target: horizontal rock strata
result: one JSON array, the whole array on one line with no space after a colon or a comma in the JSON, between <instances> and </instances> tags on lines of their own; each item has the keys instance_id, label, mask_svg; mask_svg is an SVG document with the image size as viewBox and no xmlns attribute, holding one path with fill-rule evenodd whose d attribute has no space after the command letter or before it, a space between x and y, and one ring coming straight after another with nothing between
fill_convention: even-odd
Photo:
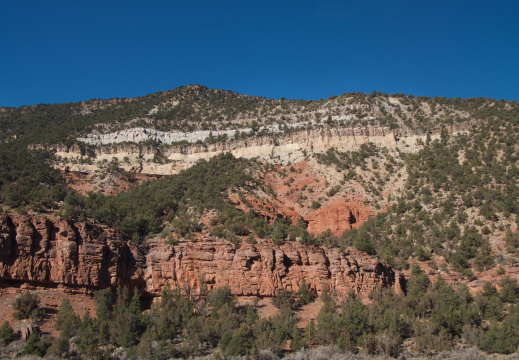
<instances>
[{"instance_id":1,"label":"horizontal rock strata","mask_svg":"<svg viewBox=\"0 0 519 360\"><path fill-rule=\"evenodd\" d=\"M159 295L165 285L190 289L194 292L207 291L215 287L229 286L234 294L246 296L272 296L280 289L297 291L304 279L316 295L327 289L343 298L352 289L365 298L377 286L392 287L399 291L402 279L388 265L365 253L354 250L341 251L317 246L304 246L298 243L288 243L278 246L268 241L255 244L243 243L237 248L227 241L209 238L199 240L194 242L182 241L174 245L165 244L163 238L148 239L144 244L138 245L118 240L115 232L95 226L70 222L49 217L34 217L19 215L0 215L0 283L25 282L43 286L55 286L76 287L93 290L121 285L135 286L151 295Z\"/></svg>"},{"instance_id":2,"label":"horizontal rock strata","mask_svg":"<svg viewBox=\"0 0 519 360\"><path fill-rule=\"evenodd\" d=\"M176 145L165 147L148 146L136 144L124 144L104 145L93 148L83 147L76 145L69 147L64 145L44 146L35 146L39 148L45 148L53 151L64 160L59 166L62 170L67 169L71 171L90 172L97 170L98 165L81 162L71 162L67 160L88 158L95 161L111 160L117 158L121 167L127 170L139 168L139 172L156 175L168 175L175 174L193 165L200 159L208 159L219 154L229 152L236 157L251 158L258 158L265 162L279 163L296 162L304 160L310 154L314 152L323 152L332 147L342 151L357 150L363 144L370 143L390 149L398 149L405 152L415 151L421 147L416 144L426 139L426 134L419 134L401 130L396 131L386 127L345 127L333 128L325 127L299 131L286 135L280 134L250 138L243 140L230 140L226 142L211 144L198 144ZM439 134L433 134L432 139L438 138Z\"/></svg>"}]
</instances>

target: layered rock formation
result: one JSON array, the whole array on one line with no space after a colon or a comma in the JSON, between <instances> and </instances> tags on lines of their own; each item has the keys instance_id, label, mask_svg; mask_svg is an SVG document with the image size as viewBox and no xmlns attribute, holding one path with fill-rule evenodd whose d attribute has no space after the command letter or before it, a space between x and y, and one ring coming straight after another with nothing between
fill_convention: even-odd
<instances>
[{"instance_id":1,"label":"layered rock formation","mask_svg":"<svg viewBox=\"0 0 519 360\"><path fill-rule=\"evenodd\" d=\"M93 149L83 148L77 145L69 147L63 145L44 147L52 151L65 160L58 166L63 169L67 168L72 171L91 172L97 169L99 165L87 161L110 161L115 158L119 159L120 166L128 170L134 169L138 166L141 173L156 175L168 175L175 174L193 165L200 159L208 159L221 153L230 152L236 157L252 158L257 157L263 161L275 163L297 162L304 160L311 152L323 152L332 147L342 151L356 150L363 144L370 142L382 147L399 150L405 152L415 151L420 148L417 142L426 140L426 134L418 134L407 131L394 131L387 127L325 127L306 130L296 131L288 135L279 134L211 144L195 144L171 146L166 148L133 144L120 144L99 146ZM440 134L432 134L432 139L438 138Z\"/></svg>"},{"instance_id":2,"label":"layered rock formation","mask_svg":"<svg viewBox=\"0 0 519 360\"><path fill-rule=\"evenodd\" d=\"M0 215L0 282L26 282L43 286L59 286L94 289L124 285L136 286L150 295L158 295L166 284L175 287L190 288L195 292L228 285L234 294L250 296L273 296L279 288L297 291L304 278L317 295L324 290L334 291L338 296L344 296L352 289L362 296L366 296L377 286L401 288L402 279L387 265L376 258L355 250L340 251L336 249L290 243L278 246L266 241L255 244L244 243L236 249L231 243L219 239L203 238L194 242L182 241L175 245L168 245L161 239L149 239L142 246L119 240L114 232L98 227L51 218L16 215Z\"/></svg>"}]
</instances>

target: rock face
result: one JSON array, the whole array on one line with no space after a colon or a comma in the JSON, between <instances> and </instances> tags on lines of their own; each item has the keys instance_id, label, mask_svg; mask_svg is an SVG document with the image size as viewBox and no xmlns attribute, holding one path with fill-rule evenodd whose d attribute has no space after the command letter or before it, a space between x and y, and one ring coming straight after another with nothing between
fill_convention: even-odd
<instances>
[{"instance_id":1,"label":"rock face","mask_svg":"<svg viewBox=\"0 0 519 360\"><path fill-rule=\"evenodd\" d=\"M149 239L142 246L117 240L116 233L97 227L50 218L15 215L0 215L0 283L25 282L43 286L59 286L94 289L124 285L136 286L150 295L159 295L166 283L173 287L189 288L195 293L226 285L237 295L252 296L273 296L279 288L297 291L304 278L312 291L318 294L325 290L334 292L341 298L352 289L365 298L377 286L392 287L400 291L402 279L387 265L376 258L355 250L340 251L336 249L290 243L278 246L266 241L255 244L244 243L236 249L230 242L206 238L195 242L182 241L175 245L166 245L162 239Z\"/></svg>"},{"instance_id":2,"label":"rock face","mask_svg":"<svg viewBox=\"0 0 519 360\"><path fill-rule=\"evenodd\" d=\"M138 143L151 140L170 145L174 143L183 141L191 143L205 140L211 136L215 136L215 137L223 135L230 137L234 136L237 130L205 131L197 131L186 133L178 131L172 132L165 132L147 128L138 127L123 130L107 134L91 134L77 140L95 146L128 142ZM248 132L253 131L250 129L242 129L242 131Z\"/></svg>"},{"instance_id":3,"label":"rock face","mask_svg":"<svg viewBox=\"0 0 519 360\"><path fill-rule=\"evenodd\" d=\"M231 152L235 157L256 158L269 163L294 163L305 160L309 154L323 152L332 147L342 151L356 150L363 144L371 142L379 146L391 149L398 149L404 152L412 152L422 148L417 145L418 140L425 141L427 135L413 133L409 131L394 131L387 127L367 126L369 127L343 127L333 128L325 127L296 131L287 135L280 134L248 138L244 140L232 140L211 144L201 144L191 143L187 145L174 145L164 148L139 144L120 144L95 140L96 148L92 149L76 145L69 147L64 145L46 146L33 146L37 148L42 148L53 151L64 160L58 167L62 170L67 169L74 171L89 173L99 168L94 162L107 160L118 159L121 167L129 171L139 166L139 172L152 175L168 175L175 174L195 164L198 160L207 159L222 153ZM122 139L130 141L135 134L126 130L125 134ZM439 134L431 134L432 140L439 138ZM144 129L137 129L139 134L144 134ZM109 139L116 139L118 135L110 135ZM68 161L73 159L77 161Z\"/></svg>"},{"instance_id":4,"label":"rock face","mask_svg":"<svg viewBox=\"0 0 519 360\"><path fill-rule=\"evenodd\" d=\"M359 204L351 203L346 203L343 199L338 199L332 203L308 214L305 219L308 223L308 231L315 234L321 233L329 229L334 235L339 236L345 231L360 227L373 213L367 210L366 208Z\"/></svg>"},{"instance_id":5,"label":"rock face","mask_svg":"<svg viewBox=\"0 0 519 360\"><path fill-rule=\"evenodd\" d=\"M44 285L62 285L91 288L102 288L120 283L126 276L122 262L127 260L126 247L124 243L110 240L117 238L113 232L105 232L101 229L79 223L75 224L50 218L15 215L0 215L0 279L38 283Z\"/></svg>"}]
</instances>

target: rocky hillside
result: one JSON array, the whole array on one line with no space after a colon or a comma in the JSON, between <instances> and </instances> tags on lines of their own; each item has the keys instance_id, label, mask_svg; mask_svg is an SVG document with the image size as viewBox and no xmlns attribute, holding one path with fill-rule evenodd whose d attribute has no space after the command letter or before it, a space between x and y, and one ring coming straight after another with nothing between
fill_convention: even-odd
<instances>
[{"instance_id":1,"label":"rocky hillside","mask_svg":"<svg viewBox=\"0 0 519 360\"><path fill-rule=\"evenodd\" d=\"M508 352L519 343L519 334L510 327L516 318L519 289L517 285L519 254L518 212L519 106L514 100L425 98L402 95L349 93L316 101L264 99L194 85L132 99L94 100L71 104L40 105L0 110L0 285L6 293L47 289L88 294L127 285L135 294L157 298L178 287L174 303L191 308L169 313L177 327L163 336L164 327L150 318L127 342L112 330L94 343L138 346L159 335L163 344L177 349L191 335L197 321L217 322L229 314L241 320L224 331L204 335L204 349L190 350L190 354L208 353L217 346L227 355L234 353L226 346L247 336L279 353L289 342L300 344L301 333L296 324L309 327L307 336L312 337L311 319L318 320L316 344L335 344L344 350L366 349L395 356L404 348L430 354L463 342L494 352ZM208 314L204 298L220 292L271 301L289 306L290 319L277 318L267 326L254 318L255 309L247 320L244 308L231 305L220 311L217 299L209 300L216 313ZM117 308L113 294L106 317L131 316ZM101 316L89 324L104 332ZM87 345L79 352L96 351L99 345ZM388 334L398 334L387 347ZM251 350L251 343L238 348ZM343 301L339 312L335 305Z\"/></svg>"},{"instance_id":2,"label":"rocky hillside","mask_svg":"<svg viewBox=\"0 0 519 360\"><path fill-rule=\"evenodd\" d=\"M109 201L90 196L90 200L81 200L74 191L113 194L145 180L178 174L202 160L208 160L220 154L230 153L236 158L252 159L260 164L249 170L256 183L248 189L227 189L228 195L241 191L240 196L275 214L282 207L293 223L300 219L306 223L311 234L318 235L329 229L338 238L344 230L360 227L370 214L382 214L394 204L414 200L414 211L420 216L417 225L432 217L440 232L449 224L434 220L439 206L462 201L464 209L458 209L459 219L469 219L469 223L458 222L499 237L508 231L515 232L513 203L516 199L513 161L517 149L513 146L518 103L483 99L456 99L416 97L400 95L349 93L317 101L275 100L237 94L196 85L130 99L94 100L71 104L43 105L1 109L0 122L2 129L2 176L0 180L2 201L7 210L57 211L69 218L88 220L91 216L115 226L121 215L101 216L92 208ZM421 259L439 258L453 263L456 243L446 250L443 241L440 248L421 230L407 230L411 253L401 254L394 230L405 225L396 223L384 231L392 249L383 257L398 267L405 266L406 258L422 253ZM146 236L152 228L157 232L180 215L168 208L171 217L166 222L150 219L164 216L158 213L136 216L154 225L133 226L137 231L121 226L126 236ZM485 180L453 188L435 182L431 194L426 183L435 179L458 183L458 174ZM489 201L491 194L510 199L495 206ZM198 217L187 211L196 223L212 208L199 209ZM470 192L477 201L464 201L462 193L472 186ZM440 153L443 164L427 160L433 153ZM412 199L408 191L412 186L414 194L426 194L424 199ZM80 204L85 211L82 215L72 209ZM239 199L242 210L252 208ZM493 169L486 175L481 164ZM487 142L482 136L486 133L492 137ZM481 206L485 215L477 216ZM455 166L462 166L463 172L455 170ZM491 244L498 244L499 240L490 239Z\"/></svg>"},{"instance_id":3,"label":"rocky hillside","mask_svg":"<svg viewBox=\"0 0 519 360\"><path fill-rule=\"evenodd\" d=\"M517 103L484 99L455 99L415 97L402 95L349 93L315 101L265 99L197 86L189 86L132 99L93 100L74 104L41 105L2 110L0 124L7 130L2 133L3 174L0 180L2 201L6 210L53 212L70 220L100 222L113 227L127 238L142 242L146 237L167 229L182 237L196 230L205 217L211 219L205 226L230 241L241 241L243 236L274 238L278 240L301 238L306 242L358 248L381 256L398 269L408 268L410 258L428 262L433 270L444 264L473 280L473 273L515 261L514 254L500 244L511 243L517 228L515 220L517 195L515 174ZM253 162L237 162L234 174L248 174L248 180L221 179L217 182L218 206L201 197L192 198L181 181L209 181L206 174L219 178L221 163L209 160L228 153L238 159L249 159ZM238 211L233 217L240 218L249 213L268 224L265 229L303 225L305 235L289 235L290 230L259 230L258 226L232 224L221 215L224 204ZM165 203L159 189L174 185L174 200ZM144 181L162 178L156 185L134 186ZM479 234L466 244L459 239L470 233ZM484 256L466 248L486 248ZM132 201L141 204L134 209L125 205ZM146 204L146 199L154 199L159 206ZM185 171L184 175L171 180L165 179ZM102 194L115 194L125 190L111 199ZM199 161L206 163L189 172Z\"/></svg>"}]
</instances>

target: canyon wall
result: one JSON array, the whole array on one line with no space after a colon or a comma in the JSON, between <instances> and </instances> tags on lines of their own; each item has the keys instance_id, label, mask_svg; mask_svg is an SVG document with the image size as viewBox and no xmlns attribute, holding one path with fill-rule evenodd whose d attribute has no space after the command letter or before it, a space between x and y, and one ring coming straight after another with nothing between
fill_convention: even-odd
<instances>
[{"instance_id":1,"label":"canyon wall","mask_svg":"<svg viewBox=\"0 0 519 360\"><path fill-rule=\"evenodd\" d=\"M332 291L342 298L352 289L364 298L377 286L391 287L400 292L404 279L386 264L378 259L355 249L342 252L337 249L314 246L304 246L295 242L276 245L269 241L261 241L256 244L243 243L237 248L227 241L204 236L196 241L181 241L174 245L165 243L162 238L149 239L139 245L117 239L116 233L108 229L81 223L74 223L50 217L15 215L0 215L0 284L25 283L46 287L67 287L83 289L87 291L122 285L135 286L149 295L159 295L166 283L173 287L191 288L195 293L222 286L229 286L234 294L246 296L272 296L280 289L297 291L304 279L312 291L319 295L323 290Z\"/></svg>"}]
</instances>

